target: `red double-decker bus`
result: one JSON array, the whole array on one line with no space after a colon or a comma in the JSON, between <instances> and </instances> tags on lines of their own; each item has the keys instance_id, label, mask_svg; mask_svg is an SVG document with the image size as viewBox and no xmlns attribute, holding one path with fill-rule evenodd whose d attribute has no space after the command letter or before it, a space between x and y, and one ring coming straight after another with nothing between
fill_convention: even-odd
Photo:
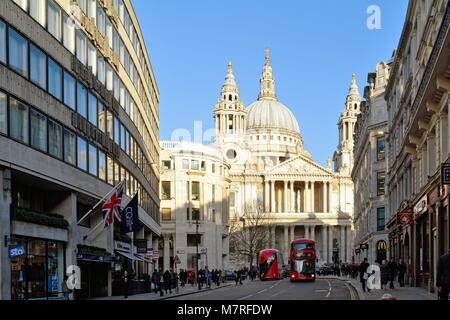
<instances>
[{"instance_id":1,"label":"red double-decker bus","mask_svg":"<svg viewBox=\"0 0 450 320\"><path fill-rule=\"evenodd\" d=\"M276 280L282 278L282 267L283 261L281 253L275 249L266 249L259 252L258 259L258 268L259 272L260 280L264 281L265 280Z\"/></svg>"},{"instance_id":2,"label":"red double-decker bus","mask_svg":"<svg viewBox=\"0 0 450 320\"><path fill-rule=\"evenodd\" d=\"M315 281L316 276L315 273L316 272L315 267L316 257L315 242L311 240L305 239L294 240L291 244L290 257L289 256L290 264L290 278L291 282L298 281Z\"/></svg>"}]
</instances>

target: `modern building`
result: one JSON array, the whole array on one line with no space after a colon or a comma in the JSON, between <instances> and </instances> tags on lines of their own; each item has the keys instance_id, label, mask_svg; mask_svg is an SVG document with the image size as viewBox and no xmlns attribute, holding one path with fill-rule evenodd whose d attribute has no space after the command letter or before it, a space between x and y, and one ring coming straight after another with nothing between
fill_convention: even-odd
<instances>
[{"instance_id":1,"label":"modern building","mask_svg":"<svg viewBox=\"0 0 450 320\"><path fill-rule=\"evenodd\" d=\"M352 242L353 186L349 171L333 170L330 159L326 168L316 163L309 152L305 149L298 122L292 112L278 100L275 91L275 81L267 50L260 82L260 90L257 101L244 108L231 64L229 64L227 74L214 110L216 133L214 147L221 152L226 163L230 165L229 175L230 181L230 225L237 223L248 229L255 214L264 217L264 223L258 225L266 229L263 247L271 247L281 250L286 264L291 241L297 238L310 238L315 239L321 263L341 260L351 261ZM237 249L230 244L230 267L247 267L249 262L236 255ZM345 137L341 137L336 160L344 166L351 167L352 157L341 158ZM355 82L350 93L354 93Z\"/></svg>"},{"instance_id":2,"label":"modern building","mask_svg":"<svg viewBox=\"0 0 450 320\"><path fill-rule=\"evenodd\" d=\"M376 65L376 71L368 74L368 84L365 88L364 93L365 101L362 102L361 111L357 118L354 140L354 166L352 170L352 178L354 185L354 219L355 237L354 241L355 263L361 263L364 258L368 258L369 263L381 262L387 258L387 251L388 237L385 223L387 204L387 196L385 190L385 177L387 169L387 161L385 147L385 143L387 131L387 105L384 98L385 90L389 77L389 64L381 62Z\"/></svg>"},{"instance_id":3,"label":"modern building","mask_svg":"<svg viewBox=\"0 0 450 320\"><path fill-rule=\"evenodd\" d=\"M0 234L2 241L0 249L0 299L58 299L61 295L61 285L68 267L74 265L81 268L81 289L74 292L77 299L111 295L119 283L118 271L133 268L139 280L154 267L151 259L131 251L130 238L112 227L104 228L100 210L95 210L83 220L83 216L121 181L125 181L124 198L128 199L138 193L141 228L133 237L145 241L147 249L156 246L160 234L159 207L159 148L158 91L141 31L130 0L1 0L0 5ZM134 289L138 290L142 282L136 281Z\"/></svg>"},{"instance_id":4,"label":"modern building","mask_svg":"<svg viewBox=\"0 0 450 320\"><path fill-rule=\"evenodd\" d=\"M161 141L161 233L159 266L165 270L176 269L197 270L197 254L199 254L198 268L202 269L208 266L210 270L215 269L224 270L228 264L229 240L229 191L230 181L228 177L229 166L224 160L221 153L215 148L201 144L186 142L175 142Z\"/></svg>"},{"instance_id":5,"label":"modern building","mask_svg":"<svg viewBox=\"0 0 450 320\"><path fill-rule=\"evenodd\" d=\"M422 1L410 0L404 26L398 47L396 51L385 96L388 106L388 170L386 178L389 203L387 222L389 233L388 255L397 260L401 258L408 264L409 276L407 280L411 285L424 287L433 292L435 288L437 261L440 255L447 251L449 243L449 218L448 187L441 184L440 164L449 162L449 119L448 115L450 80L450 53L448 49L450 45L450 3L444 0L430 1Z\"/></svg>"}]
</instances>

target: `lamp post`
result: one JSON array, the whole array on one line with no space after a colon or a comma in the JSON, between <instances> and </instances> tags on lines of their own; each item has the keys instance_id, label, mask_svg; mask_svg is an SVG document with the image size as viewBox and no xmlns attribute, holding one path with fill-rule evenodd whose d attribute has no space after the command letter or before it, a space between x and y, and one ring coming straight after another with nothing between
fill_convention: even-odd
<instances>
[{"instance_id":1,"label":"lamp post","mask_svg":"<svg viewBox=\"0 0 450 320\"><path fill-rule=\"evenodd\" d=\"M198 230L199 226L199 221L197 216L196 223L196 272L198 287L199 290L201 290L201 285L199 279L199 258L199 234Z\"/></svg>"}]
</instances>

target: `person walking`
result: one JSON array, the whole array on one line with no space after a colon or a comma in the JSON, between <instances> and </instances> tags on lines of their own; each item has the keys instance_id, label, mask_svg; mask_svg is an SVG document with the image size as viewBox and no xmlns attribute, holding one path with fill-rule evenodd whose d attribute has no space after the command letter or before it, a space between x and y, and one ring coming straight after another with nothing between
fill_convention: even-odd
<instances>
[{"instance_id":1,"label":"person walking","mask_svg":"<svg viewBox=\"0 0 450 320\"><path fill-rule=\"evenodd\" d=\"M448 300L450 291L450 245L447 253L441 256L438 262L437 276L436 281L436 285L438 290L439 300Z\"/></svg>"},{"instance_id":2,"label":"person walking","mask_svg":"<svg viewBox=\"0 0 450 320\"><path fill-rule=\"evenodd\" d=\"M405 285L405 275L407 271L407 267L403 259L401 259L399 260L398 269L398 279L400 287L404 287Z\"/></svg>"},{"instance_id":3,"label":"person walking","mask_svg":"<svg viewBox=\"0 0 450 320\"><path fill-rule=\"evenodd\" d=\"M367 262L367 258L364 258L363 264L362 262L360 265L360 281L362 285L363 291L366 292L367 278L368 280L369 275L367 272L368 266L369 268L369 263ZM371 289L367 288L368 292L370 292L370 290Z\"/></svg>"},{"instance_id":4,"label":"person walking","mask_svg":"<svg viewBox=\"0 0 450 320\"><path fill-rule=\"evenodd\" d=\"M389 276L390 274L388 265L386 260L383 260L380 268L381 284L382 289L385 290L387 289L387 284L389 280Z\"/></svg>"},{"instance_id":5,"label":"person walking","mask_svg":"<svg viewBox=\"0 0 450 320\"><path fill-rule=\"evenodd\" d=\"M123 273L122 278L122 283L124 298L127 299L128 297L129 291L128 293L129 287L129 277L128 272L126 269Z\"/></svg>"},{"instance_id":6,"label":"person walking","mask_svg":"<svg viewBox=\"0 0 450 320\"><path fill-rule=\"evenodd\" d=\"M209 270L208 266L206 266L205 269L206 286L210 289L211 287L212 276L210 271Z\"/></svg>"},{"instance_id":7,"label":"person walking","mask_svg":"<svg viewBox=\"0 0 450 320\"><path fill-rule=\"evenodd\" d=\"M397 274L397 266L393 258L392 257L388 265L389 269L390 277L390 289L395 289L394 285L394 281Z\"/></svg>"},{"instance_id":8,"label":"person walking","mask_svg":"<svg viewBox=\"0 0 450 320\"><path fill-rule=\"evenodd\" d=\"M167 291L169 291L170 295L172 292L171 287L172 279L171 272L170 274L169 270L166 270L163 275L163 279L164 289L166 295L168 294Z\"/></svg>"},{"instance_id":9,"label":"person walking","mask_svg":"<svg viewBox=\"0 0 450 320\"><path fill-rule=\"evenodd\" d=\"M178 280L178 276L176 272L173 272L172 275L172 286L176 293L180 292L179 291Z\"/></svg>"},{"instance_id":10,"label":"person walking","mask_svg":"<svg viewBox=\"0 0 450 320\"><path fill-rule=\"evenodd\" d=\"M241 276L240 270L236 271L235 272L236 276L235 283L236 281L236 286L238 285L239 281L239 280Z\"/></svg>"},{"instance_id":11,"label":"person walking","mask_svg":"<svg viewBox=\"0 0 450 320\"><path fill-rule=\"evenodd\" d=\"M155 279L156 283L157 291L159 291L160 295L160 296L164 296L163 289L163 285L161 271L158 271L157 270Z\"/></svg>"}]
</instances>

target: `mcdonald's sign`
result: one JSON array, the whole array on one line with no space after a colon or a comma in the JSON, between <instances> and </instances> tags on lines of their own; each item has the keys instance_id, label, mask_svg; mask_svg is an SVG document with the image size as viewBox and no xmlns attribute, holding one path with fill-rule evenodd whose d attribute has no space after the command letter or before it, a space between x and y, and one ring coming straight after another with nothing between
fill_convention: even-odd
<instances>
[{"instance_id":1,"label":"mcdonald's sign","mask_svg":"<svg viewBox=\"0 0 450 320\"><path fill-rule=\"evenodd\" d=\"M387 245L385 241L379 241L377 244L377 250L381 251L382 250L387 250Z\"/></svg>"}]
</instances>

